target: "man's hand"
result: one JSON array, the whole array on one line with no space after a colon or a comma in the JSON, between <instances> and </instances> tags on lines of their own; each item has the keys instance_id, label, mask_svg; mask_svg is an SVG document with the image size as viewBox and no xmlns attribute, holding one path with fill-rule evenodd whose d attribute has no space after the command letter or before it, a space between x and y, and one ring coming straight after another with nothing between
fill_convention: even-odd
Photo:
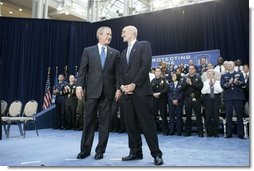
<instances>
[{"instance_id":1,"label":"man's hand","mask_svg":"<svg viewBox=\"0 0 254 171\"><path fill-rule=\"evenodd\" d=\"M178 100L173 100L172 103L177 106L178 104Z\"/></svg>"},{"instance_id":2,"label":"man's hand","mask_svg":"<svg viewBox=\"0 0 254 171\"><path fill-rule=\"evenodd\" d=\"M159 98L160 94L161 93L153 93L153 95L155 98Z\"/></svg>"},{"instance_id":3,"label":"man's hand","mask_svg":"<svg viewBox=\"0 0 254 171\"><path fill-rule=\"evenodd\" d=\"M115 101L118 101L120 98L122 94L120 90L116 90L115 95L114 99L115 97Z\"/></svg>"},{"instance_id":4,"label":"man's hand","mask_svg":"<svg viewBox=\"0 0 254 171\"><path fill-rule=\"evenodd\" d=\"M133 92L136 86L134 83L130 83L132 84L127 85L127 88L129 92Z\"/></svg>"},{"instance_id":5,"label":"man's hand","mask_svg":"<svg viewBox=\"0 0 254 171\"><path fill-rule=\"evenodd\" d=\"M126 94L133 94L133 92L129 90L129 89L128 85L123 85L120 87L123 93Z\"/></svg>"},{"instance_id":6,"label":"man's hand","mask_svg":"<svg viewBox=\"0 0 254 171\"><path fill-rule=\"evenodd\" d=\"M84 90L83 92L82 87L77 87L76 90L76 95L79 100L83 100L84 98Z\"/></svg>"}]
</instances>

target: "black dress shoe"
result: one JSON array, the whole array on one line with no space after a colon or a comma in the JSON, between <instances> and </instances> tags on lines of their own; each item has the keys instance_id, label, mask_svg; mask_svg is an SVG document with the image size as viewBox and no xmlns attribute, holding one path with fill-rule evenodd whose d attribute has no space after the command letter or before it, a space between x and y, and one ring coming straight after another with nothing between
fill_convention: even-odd
<instances>
[{"instance_id":1,"label":"black dress shoe","mask_svg":"<svg viewBox=\"0 0 254 171\"><path fill-rule=\"evenodd\" d=\"M204 137L203 133L201 133L197 135L200 137Z\"/></svg>"},{"instance_id":2,"label":"black dress shoe","mask_svg":"<svg viewBox=\"0 0 254 171\"><path fill-rule=\"evenodd\" d=\"M103 154L99 153L96 153L95 158L95 160L99 160L103 158Z\"/></svg>"},{"instance_id":3,"label":"black dress shoe","mask_svg":"<svg viewBox=\"0 0 254 171\"><path fill-rule=\"evenodd\" d=\"M154 164L157 165L162 165L163 164L163 160L162 157L158 156L157 155L154 159Z\"/></svg>"},{"instance_id":4,"label":"black dress shoe","mask_svg":"<svg viewBox=\"0 0 254 171\"><path fill-rule=\"evenodd\" d=\"M143 154L141 153L137 154L131 154L125 157L122 157L122 161L126 161L135 160L139 160L143 159Z\"/></svg>"},{"instance_id":5,"label":"black dress shoe","mask_svg":"<svg viewBox=\"0 0 254 171\"><path fill-rule=\"evenodd\" d=\"M163 133L164 136L170 135L167 133Z\"/></svg>"},{"instance_id":6,"label":"black dress shoe","mask_svg":"<svg viewBox=\"0 0 254 171\"><path fill-rule=\"evenodd\" d=\"M78 154L77 159L83 159L89 156L90 156L90 154L82 152Z\"/></svg>"},{"instance_id":7,"label":"black dress shoe","mask_svg":"<svg viewBox=\"0 0 254 171\"><path fill-rule=\"evenodd\" d=\"M177 136L181 136L182 134L181 133L177 133Z\"/></svg>"},{"instance_id":8,"label":"black dress shoe","mask_svg":"<svg viewBox=\"0 0 254 171\"><path fill-rule=\"evenodd\" d=\"M173 132L169 132L169 135L175 135L175 133Z\"/></svg>"},{"instance_id":9,"label":"black dress shoe","mask_svg":"<svg viewBox=\"0 0 254 171\"><path fill-rule=\"evenodd\" d=\"M226 135L226 138L232 138L232 135Z\"/></svg>"},{"instance_id":10,"label":"black dress shoe","mask_svg":"<svg viewBox=\"0 0 254 171\"><path fill-rule=\"evenodd\" d=\"M212 134L207 134L207 137L212 137Z\"/></svg>"},{"instance_id":11,"label":"black dress shoe","mask_svg":"<svg viewBox=\"0 0 254 171\"><path fill-rule=\"evenodd\" d=\"M186 137L187 136L191 136L191 133L185 133L184 136Z\"/></svg>"},{"instance_id":12,"label":"black dress shoe","mask_svg":"<svg viewBox=\"0 0 254 171\"><path fill-rule=\"evenodd\" d=\"M241 135L237 136L241 139L247 139L243 136L239 136Z\"/></svg>"}]
</instances>

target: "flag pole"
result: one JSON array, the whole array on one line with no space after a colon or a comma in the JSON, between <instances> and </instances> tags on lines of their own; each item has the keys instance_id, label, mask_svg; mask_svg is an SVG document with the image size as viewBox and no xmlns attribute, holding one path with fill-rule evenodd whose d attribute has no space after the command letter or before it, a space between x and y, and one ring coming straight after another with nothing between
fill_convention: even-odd
<instances>
[{"instance_id":1,"label":"flag pole","mask_svg":"<svg viewBox=\"0 0 254 171\"><path fill-rule=\"evenodd\" d=\"M68 80L67 75L68 66L66 65L64 68L65 75L65 79Z\"/></svg>"}]
</instances>

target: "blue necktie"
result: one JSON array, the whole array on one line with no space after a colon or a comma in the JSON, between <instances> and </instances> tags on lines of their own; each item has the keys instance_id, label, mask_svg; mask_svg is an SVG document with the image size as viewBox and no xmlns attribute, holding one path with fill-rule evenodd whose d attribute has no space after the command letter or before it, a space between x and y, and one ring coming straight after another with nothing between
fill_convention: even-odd
<instances>
[{"instance_id":1,"label":"blue necktie","mask_svg":"<svg viewBox=\"0 0 254 171\"><path fill-rule=\"evenodd\" d=\"M210 96L213 100L214 96L214 85L211 79L210 82Z\"/></svg>"},{"instance_id":2,"label":"blue necktie","mask_svg":"<svg viewBox=\"0 0 254 171\"><path fill-rule=\"evenodd\" d=\"M102 69L104 67L105 59L106 58L105 51L105 47L102 47L101 50L101 54L100 54Z\"/></svg>"}]
</instances>

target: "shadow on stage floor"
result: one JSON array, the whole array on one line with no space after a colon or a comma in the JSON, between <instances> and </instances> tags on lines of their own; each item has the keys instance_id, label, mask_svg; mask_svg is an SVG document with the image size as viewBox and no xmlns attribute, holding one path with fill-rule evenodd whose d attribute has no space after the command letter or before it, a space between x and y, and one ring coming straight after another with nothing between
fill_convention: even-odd
<instances>
[{"instance_id":1,"label":"shadow on stage floor","mask_svg":"<svg viewBox=\"0 0 254 171\"><path fill-rule=\"evenodd\" d=\"M3 139L0 143L0 165L3 166L126 166L131 166L154 167L153 160L144 138L143 136L143 149L144 159L135 161L121 161L121 157L128 155L129 152L127 134L125 133L110 133L107 149L102 160L94 160L95 151L95 147L98 141L98 133L96 132L93 146L91 156L82 160L77 160L76 157L80 149L80 142L82 131L63 130L43 129L39 130L39 136L36 136L35 130L27 131L26 139L19 135L18 127L12 125L9 139L3 134ZM219 138L207 137L201 138L194 134L190 137L176 136L164 136L159 134L158 136L161 149L163 153L164 165L159 167L171 166L169 167L180 166L234 166L241 166L248 167L250 164L250 142L248 138L244 140L234 137L229 139L223 138L221 134Z\"/></svg>"}]
</instances>

